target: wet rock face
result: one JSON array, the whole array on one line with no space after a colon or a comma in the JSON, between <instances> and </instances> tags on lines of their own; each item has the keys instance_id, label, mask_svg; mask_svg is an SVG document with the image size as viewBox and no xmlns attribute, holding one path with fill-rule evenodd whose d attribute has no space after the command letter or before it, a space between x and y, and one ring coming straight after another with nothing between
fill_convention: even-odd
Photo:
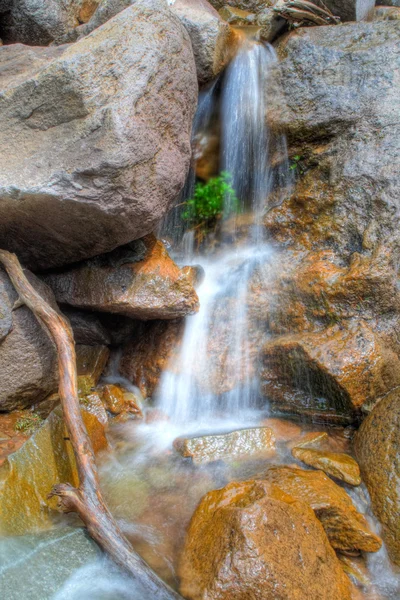
<instances>
[{"instance_id":1,"label":"wet rock face","mask_svg":"<svg viewBox=\"0 0 400 600\"><path fill-rule=\"evenodd\" d=\"M177 350L184 331L184 319L164 321L158 320L141 325L140 329L132 340L124 346L119 366L119 373L139 388L144 398L151 397L159 382L162 372L167 366L172 356Z\"/></svg>"},{"instance_id":2,"label":"wet rock face","mask_svg":"<svg viewBox=\"0 0 400 600\"><path fill-rule=\"evenodd\" d=\"M360 427L355 439L355 450L362 474L371 498L373 510L383 526L384 538L392 561L400 566L400 453L399 449L400 415L400 400L398 391L394 391L379 402Z\"/></svg>"},{"instance_id":3,"label":"wet rock face","mask_svg":"<svg viewBox=\"0 0 400 600\"><path fill-rule=\"evenodd\" d=\"M288 467L277 467L270 469L263 474L262 478L276 485L286 493L311 507L321 522L332 546L337 550L348 551L361 550L367 552L377 552L381 546L381 540L371 531L365 518L356 509L347 493L320 471L307 471L300 469Z\"/></svg>"},{"instance_id":4,"label":"wet rock face","mask_svg":"<svg viewBox=\"0 0 400 600\"><path fill-rule=\"evenodd\" d=\"M329 9L333 15L340 17L342 22L351 21L360 21L370 16L373 11L375 4L375 0L313 0L315 4L317 4L323 8Z\"/></svg>"},{"instance_id":5,"label":"wet rock face","mask_svg":"<svg viewBox=\"0 0 400 600\"><path fill-rule=\"evenodd\" d=\"M190 39L185 29L163 0L140 0L75 44L44 50L33 66L21 67L15 77L9 76L9 61L15 51L22 63L21 46L0 47L0 70L6 70L7 78L1 102L1 143L2 149L0 171L0 246L16 252L23 263L36 269L50 268L106 252L152 231L183 186L190 160L190 131L197 98L197 79ZM25 62L29 62L32 51L26 47Z\"/></svg>"},{"instance_id":6,"label":"wet rock face","mask_svg":"<svg viewBox=\"0 0 400 600\"><path fill-rule=\"evenodd\" d=\"M264 368L262 372L263 392L280 411L306 414L333 422L346 422L360 418L363 405L375 402L400 384L400 362L397 355L385 346L367 323L360 320L334 326L317 332L280 336L267 343L263 348Z\"/></svg>"},{"instance_id":7,"label":"wet rock face","mask_svg":"<svg viewBox=\"0 0 400 600\"><path fill-rule=\"evenodd\" d=\"M254 304L267 318L267 330L273 336L265 349L266 372L264 376L266 395L282 407L286 405L289 411L310 415L323 408L351 419L397 386L399 377L399 345L393 333L397 328L400 316L399 292L397 283L400 242L397 227L399 173L400 91L398 78L400 27L398 22L352 23L337 27L303 28L282 40L278 49L281 60L281 83L283 91L268 117L272 127L282 128L287 132L293 171L296 175L296 184L280 205L272 206L266 213L265 224L270 241L281 251L277 256L278 270L259 294L255 283Z\"/></svg>"},{"instance_id":8,"label":"wet rock face","mask_svg":"<svg viewBox=\"0 0 400 600\"><path fill-rule=\"evenodd\" d=\"M191 520L179 569L181 581L181 594L191 600L199 600L206 597L211 600L245 600L249 598L256 600L291 600L305 598L324 600L351 599L350 582L344 574L320 524L310 509L305 505L265 482L248 481L243 483L233 483L220 490L209 492L202 500Z\"/></svg>"},{"instance_id":9,"label":"wet rock face","mask_svg":"<svg viewBox=\"0 0 400 600\"><path fill-rule=\"evenodd\" d=\"M275 450L275 438L272 429L266 427L261 428L244 429L225 434L204 436L192 438L177 438L174 442L174 448L184 457L191 457L195 464L199 464L206 463L223 459L231 460L238 457L250 456L254 456L273 453Z\"/></svg>"},{"instance_id":10,"label":"wet rock face","mask_svg":"<svg viewBox=\"0 0 400 600\"><path fill-rule=\"evenodd\" d=\"M18 297L9 278L4 271L0 269L0 411L24 408L42 400L49 394L57 389L58 377L57 357L55 347L28 307L23 306L13 309ZM57 307L51 290L31 273L26 272L29 280L38 292L55 307Z\"/></svg>"},{"instance_id":11,"label":"wet rock face","mask_svg":"<svg viewBox=\"0 0 400 600\"><path fill-rule=\"evenodd\" d=\"M54 292L59 303L90 310L121 314L133 318L145 320L154 319L172 319L194 313L198 310L198 298L191 281L191 273L187 273L180 269L169 256L163 244L153 236L148 236L127 246L77 265L66 271L45 275L44 279Z\"/></svg>"},{"instance_id":12,"label":"wet rock face","mask_svg":"<svg viewBox=\"0 0 400 600\"><path fill-rule=\"evenodd\" d=\"M0 38L7 44L19 42L24 44L42 46L60 38L71 29L88 20L101 0L73 0L66 2L59 0L42 0L38 2L34 0L20 0L16 2L12 0L2 0L0 7Z\"/></svg>"}]
</instances>

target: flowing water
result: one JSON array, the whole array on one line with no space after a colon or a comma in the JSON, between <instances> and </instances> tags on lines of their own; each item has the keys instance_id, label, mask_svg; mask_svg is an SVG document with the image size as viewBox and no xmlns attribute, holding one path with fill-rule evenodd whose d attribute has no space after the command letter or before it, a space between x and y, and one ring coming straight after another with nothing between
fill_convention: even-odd
<instances>
[{"instance_id":1,"label":"flowing water","mask_svg":"<svg viewBox=\"0 0 400 600\"><path fill-rule=\"evenodd\" d=\"M174 246L177 258L184 264L201 264L206 275L198 290L201 308L198 314L187 318L182 342L162 376L156 395L157 408L169 418L149 425L135 421L111 426L111 435L114 451L106 457L101 469L102 487L111 508L124 532L137 550L160 576L173 586L178 587L177 568L187 525L202 496L208 491L225 485L231 481L250 478L260 474L271 464L293 463L289 442L314 426L300 426L289 421L284 426L286 434L278 438L277 451L273 457L248 460L220 461L199 467L178 455L171 446L176 437L193 433L229 431L259 424L269 424L266 406L259 408L257 355L266 334L254 319L254 277L267 279L276 266L276 257L264 238L261 225L262 214L272 196L274 201L291 186L285 139L268 131L265 116L268 106L268 78L277 61L273 49L252 41L246 41L224 75L201 96L195 123L194 141L217 125L220 137L220 167L232 175L232 183L239 199L239 214L235 215L228 196L219 238L197 252L193 232L185 232L178 206L172 211L164 226ZM44 587L28 588L31 600L147 600L128 580L103 558L92 557L88 564L74 566L70 576L57 564L63 560L54 556L54 540L42 540L31 550L28 542L15 548L2 570L13 578L7 599L22 598L16 567L35 568L36 579L43 577ZM400 598L399 578L390 566L386 553L383 549L367 558L369 582L364 583L363 598ZM366 514L374 530L378 527L370 512L368 496L363 486L352 491L345 485L361 512ZM345 430L329 430L331 451L352 452ZM195 178L193 169L179 205L192 194ZM9 558L16 541L11 539L3 551ZM73 517L65 517L67 524L76 525Z\"/></svg>"}]
</instances>

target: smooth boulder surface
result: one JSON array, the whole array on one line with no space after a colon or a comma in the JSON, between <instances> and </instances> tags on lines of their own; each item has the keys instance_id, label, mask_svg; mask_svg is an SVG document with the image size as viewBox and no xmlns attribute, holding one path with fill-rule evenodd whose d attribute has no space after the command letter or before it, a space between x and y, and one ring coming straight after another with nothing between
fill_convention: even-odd
<instances>
[{"instance_id":1,"label":"smooth boulder surface","mask_svg":"<svg viewBox=\"0 0 400 600\"><path fill-rule=\"evenodd\" d=\"M87 20L95 10L101 0L39 0L0 0L0 38L7 44L17 42L37 46L44 46L62 37L67 32Z\"/></svg>"},{"instance_id":2,"label":"smooth boulder surface","mask_svg":"<svg viewBox=\"0 0 400 600\"><path fill-rule=\"evenodd\" d=\"M221 490L212 491L204 496L190 522L179 568L182 595L191 600L249 600L304 600L346 600L351 598L350 583L343 572L320 524L309 507L265 482L248 481L241 483L232 483Z\"/></svg>"},{"instance_id":3,"label":"smooth boulder surface","mask_svg":"<svg viewBox=\"0 0 400 600\"><path fill-rule=\"evenodd\" d=\"M0 160L0 246L16 252L25 265L37 269L54 267L100 254L144 235L153 230L183 186L189 164L191 125L197 99L197 77L189 36L177 17L173 15L163 0L138 0L134 4L78 42L58 48L46 49L48 63L25 68L24 78L19 73L14 80L9 71L10 52L16 51L21 62L21 47L0 47L0 73L6 60L7 80L0 99L0 141L2 148ZM30 61L31 49L26 48L26 60Z\"/></svg>"},{"instance_id":4,"label":"smooth boulder surface","mask_svg":"<svg viewBox=\"0 0 400 600\"><path fill-rule=\"evenodd\" d=\"M4 411L27 407L42 400L49 394L57 389L58 381L58 373L56 349L48 334L44 331L31 311L27 306L17 306L18 296L7 274L0 268L0 410ZM49 288L31 273L24 271L30 282L41 295L56 309L54 296Z\"/></svg>"},{"instance_id":5,"label":"smooth boulder surface","mask_svg":"<svg viewBox=\"0 0 400 600\"><path fill-rule=\"evenodd\" d=\"M115 313L142 320L157 319L173 319L197 312L199 307L197 295L192 285L191 272L185 272L177 266L168 254L162 242L150 235L127 246L77 265L68 270L47 275L43 278L53 291L58 302L79 308L88 310Z\"/></svg>"},{"instance_id":6,"label":"smooth boulder surface","mask_svg":"<svg viewBox=\"0 0 400 600\"><path fill-rule=\"evenodd\" d=\"M341 22L354 21L360 21L370 17L374 9L375 4L375 0L313 0L314 3L331 11L334 16L340 17Z\"/></svg>"},{"instance_id":7,"label":"smooth boulder surface","mask_svg":"<svg viewBox=\"0 0 400 600\"><path fill-rule=\"evenodd\" d=\"M383 535L392 561L400 566L400 420L400 397L398 391L394 391L379 402L368 417L364 421L356 435L355 442L355 450L363 478L366 484L371 498L373 511L383 526Z\"/></svg>"},{"instance_id":8,"label":"smooth boulder surface","mask_svg":"<svg viewBox=\"0 0 400 600\"><path fill-rule=\"evenodd\" d=\"M313 509L323 526L331 544L336 550L353 552L359 550L367 552L377 552L381 546L381 539L372 532L364 516L356 510L348 494L321 471L308 471L301 469L289 467L273 467L263 473L262 478L276 485L286 493L309 506Z\"/></svg>"}]
</instances>

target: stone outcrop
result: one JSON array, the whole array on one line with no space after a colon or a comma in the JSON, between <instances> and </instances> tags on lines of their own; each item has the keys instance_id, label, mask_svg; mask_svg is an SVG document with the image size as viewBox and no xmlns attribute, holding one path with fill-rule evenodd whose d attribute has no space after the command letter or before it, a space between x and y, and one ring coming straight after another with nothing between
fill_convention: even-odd
<instances>
[{"instance_id":1,"label":"stone outcrop","mask_svg":"<svg viewBox=\"0 0 400 600\"><path fill-rule=\"evenodd\" d=\"M316 600L346 600L351 598L350 583L344 574L320 524L307 506L265 482L248 481L241 483L232 483L222 489L209 492L201 501L191 520L179 568L182 595L191 600L206 598L210 600L245 600L249 598L256 600L291 600L305 598Z\"/></svg>"},{"instance_id":2,"label":"stone outcrop","mask_svg":"<svg viewBox=\"0 0 400 600\"><path fill-rule=\"evenodd\" d=\"M184 457L191 457L194 464L199 464L220 460L232 460L241 457L258 456L269 455L275 451L275 437L271 428L267 427L258 428L244 429L228 433L215 435L208 435L190 438L177 438L174 442L174 448Z\"/></svg>"},{"instance_id":3,"label":"stone outcrop","mask_svg":"<svg viewBox=\"0 0 400 600\"><path fill-rule=\"evenodd\" d=\"M267 6L273 6L277 0L210 0L210 2L217 10L221 9L224 5L255 13L256 13L262 10Z\"/></svg>"},{"instance_id":4,"label":"stone outcrop","mask_svg":"<svg viewBox=\"0 0 400 600\"><path fill-rule=\"evenodd\" d=\"M292 456L309 466L322 471L329 475L350 485L357 486L361 484L360 470L356 461L349 455L342 453L337 453L310 448L292 448Z\"/></svg>"},{"instance_id":5,"label":"stone outcrop","mask_svg":"<svg viewBox=\"0 0 400 600\"><path fill-rule=\"evenodd\" d=\"M7 44L19 42L28 45L43 46L60 39L70 30L89 19L99 4L100 0L71 0L67 2L60 0L22 0L3 0L0 4L0 38Z\"/></svg>"},{"instance_id":6,"label":"stone outcrop","mask_svg":"<svg viewBox=\"0 0 400 600\"><path fill-rule=\"evenodd\" d=\"M185 29L163 0L138 0L133 5L76 43L35 52L39 58L30 66L31 49L18 46L0 46L0 72L6 71L6 80L1 97L0 143L2 148L0 163L0 246L16 252L23 263L35 269L50 268L94 256L141 237L154 229L183 185L189 164L191 125L197 98L197 78L190 39ZM14 78L9 66L16 54L21 65Z\"/></svg>"},{"instance_id":7,"label":"stone outcrop","mask_svg":"<svg viewBox=\"0 0 400 600\"><path fill-rule=\"evenodd\" d=\"M198 297L192 285L191 276L179 268L169 256L163 244L154 237L150 235L127 246L77 265L68 270L47 275L43 278L53 291L58 302L82 309L115 313L142 320L157 319L174 319L198 311Z\"/></svg>"},{"instance_id":8,"label":"stone outcrop","mask_svg":"<svg viewBox=\"0 0 400 600\"><path fill-rule=\"evenodd\" d=\"M306 471L301 469L288 467L275 467L268 470L263 474L262 478L276 485L286 493L311 507L321 522L332 546L337 550L348 551L361 550L367 552L377 552L381 546L381 541L378 536L373 533L363 515L357 511L347 493L320 471Z\"/></svg>"},{"instance_id":9,"label":"stone outcrop","mask_svg":"<svg viewBox=\"0 0 400 600\"><path fill-rule=\"evenodd\" d=\"M18 296L5 272L0 268L0 410L5 411L20 408L24 408L42 400L49 394L57 389L58 381L58 371L55 347L47 334L42 328L29 308L17 305ZM26 272L28 278L35 288L53 307L57 308L52 292L44 283L36 278L32 273Z\"/></svg>"},{"instance_id":10,"label":"stone outcrop","mask_svg":"<svg viewBox=\"0 0 400 600\"><path fill-rule=\"evenodd\" d=\"M355 442L355 451L361 470L363 479L367 486L371 498L373 511L383 525L383 535L392 561L400 566L400 448L400 401L399 392L396 390L380 401L363 423L356 435Z\"/></svg>"}]
</instances>

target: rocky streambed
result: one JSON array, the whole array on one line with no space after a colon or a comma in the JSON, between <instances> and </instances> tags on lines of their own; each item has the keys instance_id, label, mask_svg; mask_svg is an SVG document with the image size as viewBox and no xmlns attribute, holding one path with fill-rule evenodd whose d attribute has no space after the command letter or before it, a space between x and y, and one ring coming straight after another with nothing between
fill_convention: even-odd
<instances>
[{"instance_id":1,"label":"rocky streambed","mask_svg":"<svg viewBox=\"0 0 400 600\"><path fill-rule=\"evenodd\" d=\"M304 2L264 0L57 0L5 2L0 4L0 248L16 252L34 289L70 322L76 343L80 411L99 465L101 489L124 535L153 570L184 598L222 600L390 600L400 597L399 401L399 231L400 9L397 0L382 2L347 0ZM20 299L4 269L0 270L0 597L21 600L147 600L146 593L98 549L75 514L62 515L48 492L58 483L79 484L78 471L60 403L56 346ZM332 11L328 25L320 26L310 12Z\"/></svg>"}]
</instances>

